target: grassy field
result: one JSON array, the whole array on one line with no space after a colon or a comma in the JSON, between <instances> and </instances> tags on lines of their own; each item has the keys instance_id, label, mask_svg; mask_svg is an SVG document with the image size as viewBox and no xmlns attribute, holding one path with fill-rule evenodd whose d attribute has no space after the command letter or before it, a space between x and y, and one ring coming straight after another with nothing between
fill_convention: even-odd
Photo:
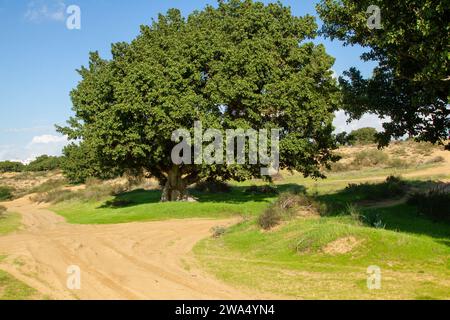
<instances>
[{"instance_id":1,"label":"grassy field","mask_svg":"<svg viewBox=\"0 0 450 320\"><path fill-rule=\"evenodd\" d=\"M367 226L349 216L341 215L318 218L301 218L287 223L272 231L262 231L252 219L230 228L223 236L217 239L206 239L197 245L194 251L203 266L219 278L234 285L273 293L298 299L450 299L450 225L433 222L417 214L414 207L403 205L379 209L367 209L362 212L367 215L377 214L386 226L383 230ZM367 277L366 270L371 264L380 267L382 271L382 290L368 290L366 282Z\"/></svg>"},{"instance_id":2,"label":"grassy field","mask_svg":"<svg viewBox=\"0 0 450 320\"><path fill-rule=\"evenodd\" d=\"M160 203L160 191L152 190L148 191L142 190L137 190L122 194L115 197L110 197L106 200L85 202L79 201L71 201L63 202L52 207L52 210L66 218L68 222L78 224L101 224L122 223L138 221L149 221L173 219L196 218L225 218L238 215L249 216L255 215L261 212L275 196L257 195L258 196L244 193L244 187L236 187L230 193L218 194L205 194L192 192L192 195L198 198L198 202L188 203L181 202L167 203ZM116 207L113 202L123 204Z\"/></svg>"},{"instance_id":3,"label":"grassy field","mask_svg":"<svg viewBox=\"0 0 450 320\"><path fill-rule=\"evenodd\" d=\"M21 223L21 219L20 214L8 212L1 216L0 217L0 236L8 234L15 231L20 227Z\"/></svg>"},{"instance_id":4,"label":"grassy field","mask_svg":"<svg viewBox=\"0 0 450 320\"><path fill-rule=\"evenodd\" d=\"M0 300L29 300L38 298L38 292L34 289L28 286L22 282L16 279L4 271L0 270Z\"/></svg>"}]
</instances>

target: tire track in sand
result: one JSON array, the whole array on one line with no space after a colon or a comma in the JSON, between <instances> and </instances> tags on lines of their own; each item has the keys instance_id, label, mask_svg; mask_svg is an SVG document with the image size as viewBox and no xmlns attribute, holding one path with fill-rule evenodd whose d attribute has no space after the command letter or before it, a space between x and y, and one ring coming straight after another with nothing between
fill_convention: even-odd
<instances>
[{"instance_id":1,"label":"tire track in sand","mask_svg":"<svg viewBox=\"0 0 450 320\"><path fill-rule=\"evenodd\" d=\"M66 223L63 218L46 209L46 205L36 205L28 196L14 201L1 203L12 212L21 213L24 228L20 231L11 235L0 237L0 253L8 256L0 265L0 268L10 273L17 278L35 288L41 293L53 299L253 299L274 298L237 289L223 283L203 271L197 266L191 254L192 247L202 239L209 236L211 228L218 225L230 225L238 220L213 220L197 219L131 223L111 225L74 225ZM67 276L66 272L69 265L78 265L81 270L81 289L72 291L66 287ZM189 269L184 265L189 261Z\"/></svg>"}]
</instances>

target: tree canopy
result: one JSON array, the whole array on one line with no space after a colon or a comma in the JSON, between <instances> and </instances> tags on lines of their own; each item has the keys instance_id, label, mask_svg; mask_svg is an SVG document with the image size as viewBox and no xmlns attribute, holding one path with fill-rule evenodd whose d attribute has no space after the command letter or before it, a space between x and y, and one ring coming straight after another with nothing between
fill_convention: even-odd
<instances>
[{"instance_id":1,"label":"tree canopy","mask_svg":"<svg viewBox=\"0 0 450 320\"><path fill-rule=\"evenodd\" d=\"M19 162L11 161L1 161L0 164L0 172L20 172L24 171L25 167L26 167L23 163Z\"/></svg>"},{"instance_id":2,"label":"tree canopy","mask_svg":"<svg viewBox=\"0 0 450 320\"><path fill-rule=\"evenodd\" d=\"M353 145L356 144L369 144L376 143L378 133L376 129L371 127L364 127L366 128L362 128L355 130L353 130L347 137L348 143Z\"/></svg>"},{"instance_id":3,"label":"tree canopy","mask_svg":"<svg viewBox=\"0 0 450 320\"><path fill-rule=\"evenodd\" d=\"M89 66L80 68L81 81L71 94L75 116L68 121L68 126L58 130L73 139L80 139L95 157L95 162L103 171L115 167L125 170L143 170L159 180L164 189L163 200L179 200L186 186L205 178L230 179L240 180L260 176L260 165L175 165L171 159L171 152L176 143L171 140L172 132L183 127L192 132L195 121L201 121L204 128L214 128L223 131L227 129L282 129L280 140L280 168L294 169L315 177L322 176L320 168L334 158L331 150L335 147L332 122L340 97L331 69L334 59L326 53L323 45L315 45L310 41L316 36L317 26L312 16L294 17L289 9L280 3L264 5L260 2L232 0L219 2L217 7L207 6L204 10L195 12L185 18L178 9L171 9L148 26L141 26L141 33L130 43L117 43L112 45L112 60L103 59L95 52L90 54Z\"/></svg>"},{"instance_id":4,"label":"tree canopy","mask_svg":"<svg viewBox=\"0 0 450 320\"><path fill-rule=\"evenodd\" d=\"M450 64L449 43L450 25L447 20L450 13L450 2L446 0L411 0L401 1L379 0L322 0L317 9L324 23L322 33L330 38L342 40L348 45L357 44L370 49L361 57L366 61L371 60L379 63L371 78L365 80L355 67L345 72L345 77L339 78L344 95L343 106L353 119L357 119L367 112L375 113L384 118L390 117L391 121L384 124L385 132L379 136L381 145L385 145L393 138L399 138L406 134L415 137L419 140L442 143L449 138L450 122L449 96L450 92ZM367 25L368 16L367 9L372 5L377 5L380 9L382 28L370 30Z\"/></svg>"},{"instance_id":5,"label":"tree canopy","mask_svg":"<svg viewBox=\"0 0 450 320\"><path fill-rule=\"evenodd\" d=\"M59 169L60 167L61 158L55 156L41 155L27 165L25 168L26 171L49 171Z\"/></svg>"}]
</instances>

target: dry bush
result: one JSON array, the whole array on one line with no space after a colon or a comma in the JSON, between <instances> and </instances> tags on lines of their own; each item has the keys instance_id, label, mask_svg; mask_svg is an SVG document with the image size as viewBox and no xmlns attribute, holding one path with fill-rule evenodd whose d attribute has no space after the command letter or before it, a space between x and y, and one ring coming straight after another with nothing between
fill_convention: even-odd
<instances>
[{"instance_id":1,"label":"dry bush","mask_svg":"<svg viewBox=\"0 0 450 320\"><path fill-rule=\"evenodd\" d=\"M6 213L7 209L6 207L0 205L0 218Z\"/></svg>"},{"instance_id":2,"label":"dry bush","mask_svg":"<svg viewBox=\"0 0 450 320\"><path fill-rule=\"evenodd\" d=\"M298 217L303 217L318 216L321 214L326 212L326 207L305 194L297 193L287 192L281 194L278 199L261 214L258 218L258 225L262 228L266 230L270 229L281 223L282 221L286 221Z\"/></svg>"},{"instance_id":3,"label":"dry bush","mask_svg":"<svg viewBox=\"0 0 450 320\"><path fill-rule=\"evenodd\" d=\"M116 195L127 191L126 186L119 184L112 185L106 184L102 184L90 183L85 189L74 191L67 190L61 189L52 190L48 192L39 193L35 195L31 198L32 201L40 203L57 203L65 201L73 200L92 201L99 201L106 198L110 196Z\"/></svg>"},{"instance_id":4,"label":"dry bush","mask_svg":"<svg viewBox=\"0 0 450 320\"><path fill-rule=\"evenodd\" d=\"M438 156L434 157L426 161L425 164L435 164L445 162L445 158L441 156Z\"/></svg>"},{"instance_id":5,"label":"dry bush","mask_svg":"<svg viewBox=\"0 0 450 320\"><path fill-rule=\"evenodd\" d=\"M354 158L352 164L357 167L367 167L378 166L383 165L387 163L389 159L389 156L384 152L380 150L374 149L370 149L372 150L365 150L357 153Z\"/></svg>"}]
</instances>

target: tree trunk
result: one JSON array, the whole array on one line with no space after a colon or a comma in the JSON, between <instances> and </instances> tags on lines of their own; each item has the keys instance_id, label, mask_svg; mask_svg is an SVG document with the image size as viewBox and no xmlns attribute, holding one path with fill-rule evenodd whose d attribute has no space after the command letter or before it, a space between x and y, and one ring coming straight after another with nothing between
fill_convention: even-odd
<instances>
[{"instance_id":1,"label":"tree trunk","mask_svg":"<svg viewBox=\"0 0 450 320\"><path fill-rule=\"evenodd\" d=\"M186 191L187 186L185 181L183 180L181 171L179 166L175 166L167 173L167 180L164 186L161 198L161 202L180 201L185 201L188 197Z\"/></svg>"}]
</instances>

